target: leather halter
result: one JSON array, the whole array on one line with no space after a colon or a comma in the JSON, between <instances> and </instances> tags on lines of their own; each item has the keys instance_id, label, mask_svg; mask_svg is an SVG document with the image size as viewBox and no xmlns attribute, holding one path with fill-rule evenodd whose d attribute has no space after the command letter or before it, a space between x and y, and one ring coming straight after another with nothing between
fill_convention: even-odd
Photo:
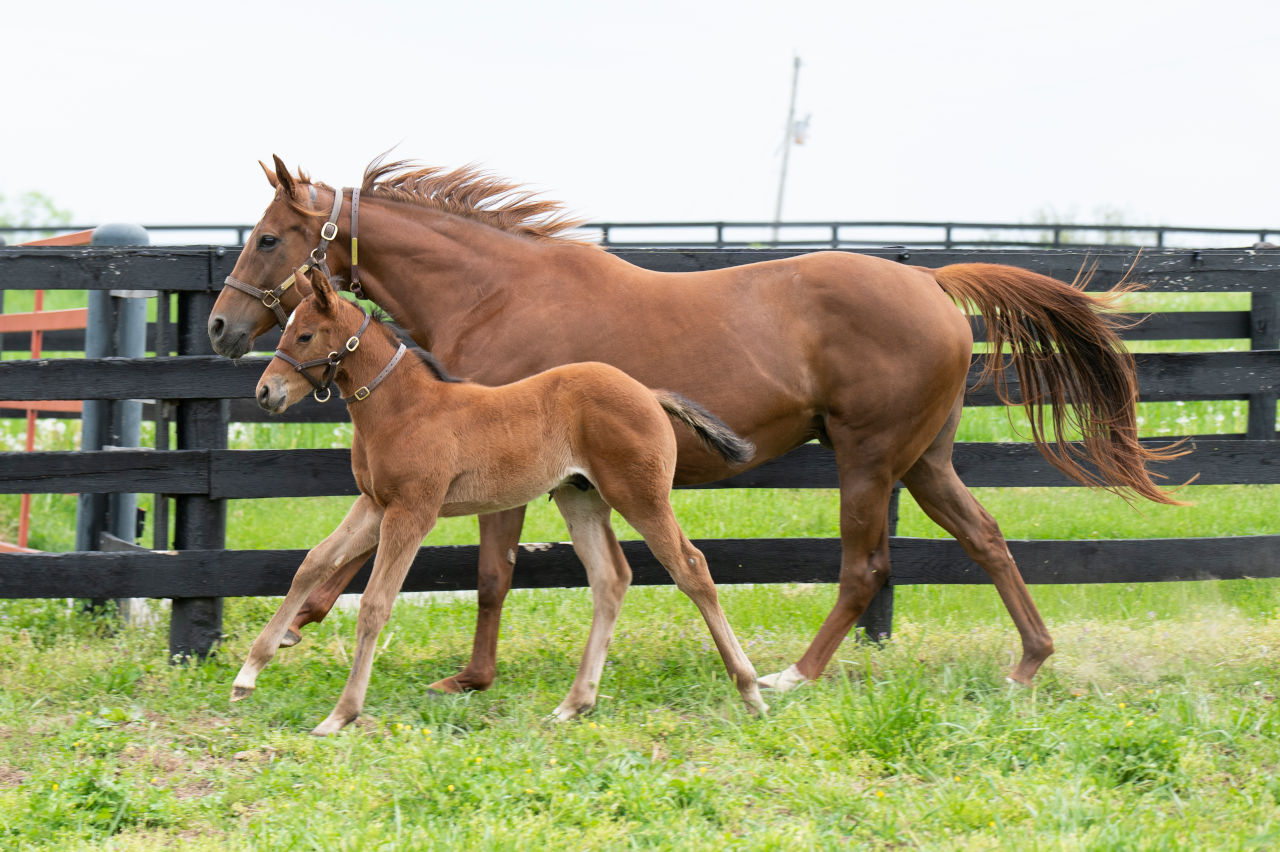
<instances>
[{"instance_id":1,"label":"leather halter","mask_svg":"<svg viewBox=\"0 0 1280 852\"><path fill-rule=\"evenodd\" d=\"M284 293L296 283L296 271L274 288L266 291L228 275L224 284L260 300L265 307L273 311L282 330L287 325L288 315L281 303ZM335 192L334 202L328 221L322 226L319 244L310 252L310 259L299 267L303 273L316 266L329 278L329 271L326 260L328 246L338 235L337 224L346 188ZM358 298L365 298L359 280L357 231L358 225L359 188L353 188L351 211L351 277L350 290ZM311 200L315 201L315 186L310 186Z\"/></svg>"},{"instance_id":2,"label":"leather halter","mask_svg":"<svg viewBox=\"0 0 1280 852\"><path fill-rule=\"evenodd\" d=\"M273 355L294 367L295 371L303 375L313 386L313 395L317 402L322 403L327 402L331 396L330 387L340 364L345 357L358 349L362 335L370 325L371 317L359 303L353 303L363 313L363 320L358 330L348 338L340 352L331 352L327 357L300 362L278 348ZM342 397L344 402L360 401L366 398L389 375L405 354L407 348L402 342L390 361L373 380L357 389L352 395ZM306 370L317 366L325 366L319 380Z\"/></svg>"}]
</instances>

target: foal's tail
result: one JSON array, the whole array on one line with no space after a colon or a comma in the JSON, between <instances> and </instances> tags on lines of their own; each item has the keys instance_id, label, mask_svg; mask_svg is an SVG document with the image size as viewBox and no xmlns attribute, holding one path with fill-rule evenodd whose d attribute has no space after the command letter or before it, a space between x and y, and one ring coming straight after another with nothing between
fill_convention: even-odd
<instances>
[{"instance_id":1,"label":"foal's tail","mask_svg":"<svg viewBox=\"0 0 1280 852\"><path fill-rule=\"evenodd\" d=\"M753 443L739 436L722 421L699 404L672 391L658 390L653 392L661 406L668 414L694 431L707 447L715 451L730 463L744 463L753 458L756 449Z\"/></svg>"},{"instance_id":2,"label":"foal's tail","mask_svg":"<svg viewBox=\"0 0 1280 852\"><path fill-rule=\"evenodd\" d=\"M1177 443L1157 450L1145 447L1138 442L1136 420L1137 382L1134 362L1116 332L1130 323L1116 312L1116 299L1138 287L1124 282L1097 296L1083 292L1090 274L1080 276L1071 284L1013 266L979 263L954 264L931 271L940 287L951 297L980 311L986 322L989 350L982 379L994 374L998 394L1006 404L1023 406L1028 411L1034 443L1053 465L1075 481L1121 493L1131 492L1158 503L1184 505L1157 487L1145 465L1149 462L1163 462L1189 453ZM1007 344L1021 388L1021 400L1010 399L1003 352ZM1067 440L1073 433L1082 437L1079 443ZM1046 428L1046 406L1051 414Z\"/></svg>"}]
</instances>

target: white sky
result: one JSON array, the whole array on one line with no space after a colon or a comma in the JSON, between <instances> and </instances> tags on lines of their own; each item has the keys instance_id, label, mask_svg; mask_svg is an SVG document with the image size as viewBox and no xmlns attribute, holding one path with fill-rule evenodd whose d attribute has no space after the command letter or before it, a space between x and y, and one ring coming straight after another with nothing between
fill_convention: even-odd
<instances>
[{"instance_id":1,"label":"white sky","mask_svg":"<svg viewBox=\"0 0 1280 852\"><path fill-rule=\"evenodd\" d=\"M357 182L366 162L384 150L431 165L479 164L567 203L573 212L597 221L770 219L774 206L793 55L802 56L797 114L812 114L809 141L792 151L784 219L1028 220L1052 210L1086 223L1117 211L1127 223L1280 228L1275 166L1280 124L1275 96L1280 68L1280 3L1268 2L810 2L516 2L327 2L65 2L7 4L0 20L0 76L5 88L0 125L0 195L42 190L80 222L235 223L256 221L271 193L255 161L275 154L335 186Z\"/></svg>"}]
</instances>

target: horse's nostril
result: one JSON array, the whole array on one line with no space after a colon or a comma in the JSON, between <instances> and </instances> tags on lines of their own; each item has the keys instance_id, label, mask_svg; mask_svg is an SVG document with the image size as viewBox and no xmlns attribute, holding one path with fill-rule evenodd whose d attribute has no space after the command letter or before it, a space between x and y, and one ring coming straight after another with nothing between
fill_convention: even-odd
<instances>
[{"instance_id":1,"label":"horse's nostril","mask_svg":"<svg viewBox=\"0 0 1280 852\"><path fill-rule=\"evenodd\" d=\"M216 339L221 338L225 331L225 322L223 318L219 317L215 317L210 319L209 327L209 331L212 338Z\"/></svg>"}]
</instances>

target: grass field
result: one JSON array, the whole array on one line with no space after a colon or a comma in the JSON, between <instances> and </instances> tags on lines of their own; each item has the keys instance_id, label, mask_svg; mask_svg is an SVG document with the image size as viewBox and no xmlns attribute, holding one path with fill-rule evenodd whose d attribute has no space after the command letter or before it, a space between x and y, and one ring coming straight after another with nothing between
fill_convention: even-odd
<instances>
[{"instance_id":1,"label":"grass field","mask_svg":"<svg viewBox=\"0 0 1280 852\"><path fill-rule=\"evenodd\" d=\"M115 631L57 601L0 601L0 849L613 849L1261 849L1280 845L1280 582L1233 582L1032 588L1058 648L1030 690L1004 683L1019 641L991 587L925 586L897 588L894 639L879 648L848 641L822 681L771 700L768 716L754 719L741 707L692 604L669 587L635 588L628 595L594 715L558 726L542 721L568 689L589 623L590 594L580 589L512 593L504 619L497 685L487 693L430 698L424 686L460 668L469 652L475 605L463 595L400 602L384 634L363 718L338 736L318 741L305 733L331 709L348 671L356 617L339 610L266 669L251 700L232 706L226 699L243 655L279 600L228 599L221 652L204 666L169 666L164 621ZM980 489L977 493L1011 538L1101 538L1273 534L1277 487L1191 485L1183 494L1195 507L1129 506L1115 496L1079 489ZM678 491L676 511L691 536L835 536L838 506L831 491ZM762 674L795 662L832 604L830 586L722 587L724 609ZM228 519L228 547L309 547L330 531L350 504L346 498L233 502ZM1243 402L1143 405L1143 433L1149 436L1244 431ZM256 427L236 429L234 447L346 446L345 427ZM58 551L73 541L74 498L40 495L34 546ZM972 410L962 426L961 440L1015 440L1027 431L998 410ZM531 506L525 540L564 540L564 526L550 505ZM435 544L474 542L474 519L448 519L428 539ZM904 494L899 534L943 536ZM41 449L73 449L76 435L42 422ZM17 496L0 496L0 538L12 538ZM1229 297L1211 297L1211 307L1240 309ZM1206 309L1205 300L1176 297L1188 309Z\"/></svg>"}]
</instances>

